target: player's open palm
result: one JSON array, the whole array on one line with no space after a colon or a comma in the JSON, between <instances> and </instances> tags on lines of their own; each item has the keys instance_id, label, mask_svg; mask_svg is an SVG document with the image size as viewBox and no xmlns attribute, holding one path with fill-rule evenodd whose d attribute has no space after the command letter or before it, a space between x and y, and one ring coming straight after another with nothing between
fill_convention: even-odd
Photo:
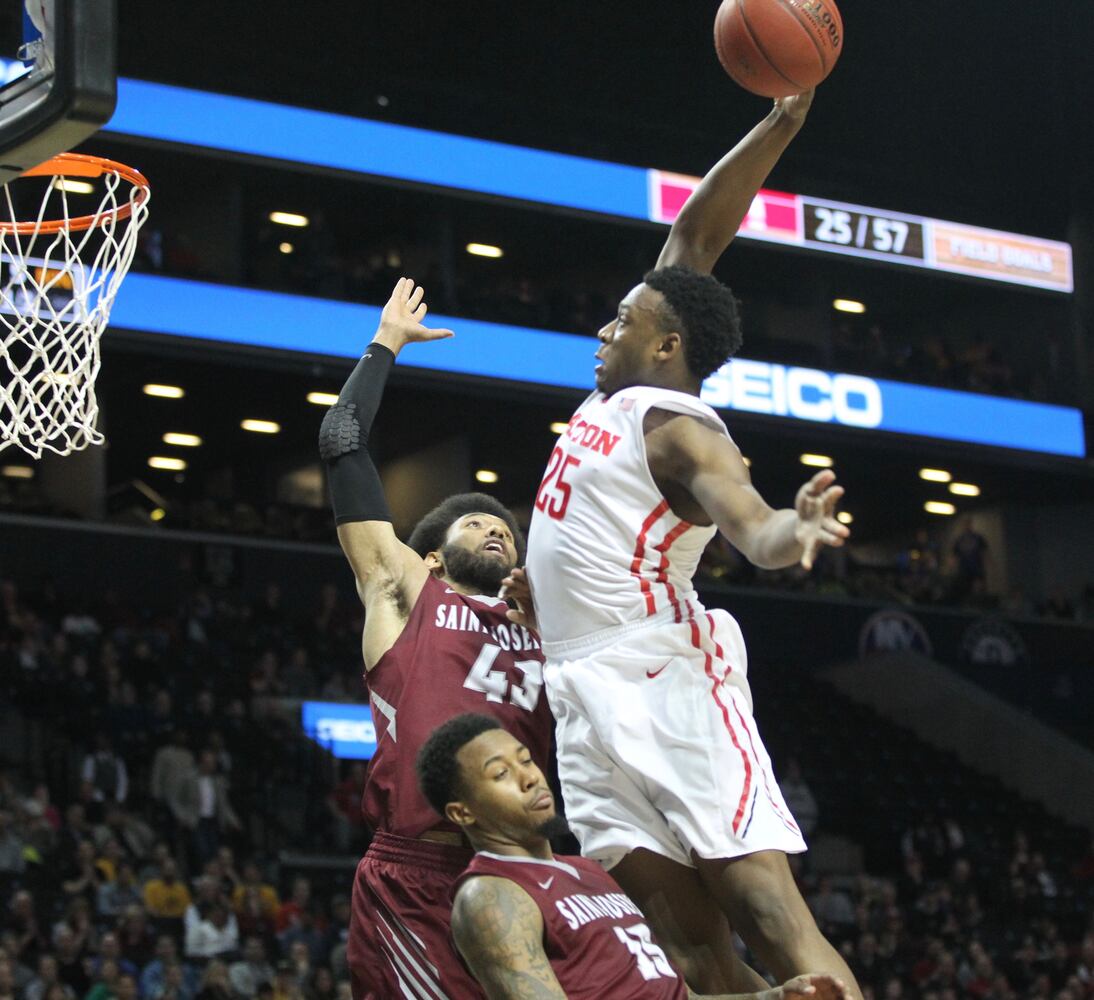
<instances>
[{"instance_id":1,"label":"player's open palm","mask_svg":"<svg viewBox=\"0 0 1094 1000\"><path fill-rule=\"evenodd\" d=\"M841 981L827 974L806 974L794 978L783 985L760 995L766 1000L770 995L770 1000L793 1000L797 998L809 997L813 1000L848 1000L850 995Z\"/></svg>"},{"instance_id":2,"label":"player's open palm","mask_svg":"<svg viewBox=\"0 0 1094 1000\"><path fill-rule=\"evenodd\" d=\"M401 347L408 343L444 339L454 336L454 331L444 328L429 328L422 325L428 310L424 297L424 289L416 285L413 279L404 277L398 281L389 300L383 309L376 339L390 347Z\"/></svg>"},{"instance_id":3,"label":"player's open palm","mask_svg":"<svg viewBox=\"0 0 1094 1000\"><path fill-rule=\"evenodd\" d=\"M850 530L836 519L836 505L845 492L842 486L834 485L835 473L829 469L818 473L799 489L795 503L798 520L795 537L803 549L800 565L807 570L811 569L821 545L840 547L850 534Z\"/></svg>"}]
</instances>

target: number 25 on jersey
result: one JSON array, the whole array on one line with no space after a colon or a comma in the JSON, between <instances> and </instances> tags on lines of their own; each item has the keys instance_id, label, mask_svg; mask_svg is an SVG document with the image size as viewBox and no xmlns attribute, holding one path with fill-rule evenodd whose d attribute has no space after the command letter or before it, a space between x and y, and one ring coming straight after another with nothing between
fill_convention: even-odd
<instances>
[{"instance_id":1,"label":"number 25 on jersey","mask_svg":"<svg viewBox=\"0 0 1094 1000\"><path fill-rule=\"evenodd\" d=\"M565 454L560 446L556 446L551 454L545 475L540 486L535 503L536 508L556 520L563 520L572 494L572 486L565 479L568 470L581 464L580 460L574 456Z\"/></svg>"}]
</instances>

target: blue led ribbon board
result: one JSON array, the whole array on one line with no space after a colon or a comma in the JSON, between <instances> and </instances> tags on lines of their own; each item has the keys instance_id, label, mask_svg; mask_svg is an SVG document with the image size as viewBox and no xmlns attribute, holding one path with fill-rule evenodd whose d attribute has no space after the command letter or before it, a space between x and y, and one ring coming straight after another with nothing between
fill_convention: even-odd
<instances>
[{"instance_id":1,"label":"blue led ribbon board","mask_svg":"<svg viewBox=\"0 0 1094 1000\"><path fill-rule=\"evenodd\" d=\"M340 759L369 760L375 754L377 742L375 727L370 708L366 705L304 701L301 706L301 724L305 735Z\"/></svg>"},{"instance_id":2,"label":"blue led ribbon board","mask_svg":"<svg viewBox=\"0 0 1094 1000\"><path fill-rule=\"evenodd\" d=\"M1020 450L1060 456L1085 457L1082 412L1071 408L741 359L731 362L704 383L703 398L718 409ZM110 321L113 327L233 344L347 358L359 358L380 318L379 307L135 273L120 288ZM593 385L595 338L431 314L433 323L456 330L456 338L428 344L411 344L400 354L400 367L588 391Z\"/></svg>"}]
</instances>

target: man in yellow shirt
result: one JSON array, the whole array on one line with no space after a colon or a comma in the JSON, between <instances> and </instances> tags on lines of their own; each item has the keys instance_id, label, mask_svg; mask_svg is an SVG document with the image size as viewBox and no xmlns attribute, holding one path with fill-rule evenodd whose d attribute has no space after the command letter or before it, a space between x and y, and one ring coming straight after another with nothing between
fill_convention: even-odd
<instances>
[{"instance_id":1,"label":"man in yellow shirt","mask_svg":"<svg viewBox=\"0 0 1094 1000\"><path fill-rule=\"evenodd\" d=\"M255 890L262 902L262 911L264 915L272 919L275 915L280 905L278 894L273 886L263 881L261 871L258 865L253 861L247 863L244 867L241 880L234 888L232 898L233 909L238 913L242 912L249 892Z\"/></svg>"},{"instance_id":2,"label":"man in yellow shirt","mask_svg":"<svg viewBox=\"0 0 1094 1000\"><path fill-rule=\"evenodd\" d=\"M191 903L191 896L186 884L178 879L178 867L173 858L167 858L161 866L160 877L149 880L144 887L143 893L145 906L149 914L154 918L175 919L181 920Z\"/></svg>"}]
</instances>

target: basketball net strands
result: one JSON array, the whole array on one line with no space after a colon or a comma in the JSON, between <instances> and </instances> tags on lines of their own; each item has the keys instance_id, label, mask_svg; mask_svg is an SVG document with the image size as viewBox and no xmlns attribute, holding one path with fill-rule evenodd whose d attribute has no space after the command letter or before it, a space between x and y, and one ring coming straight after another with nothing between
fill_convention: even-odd
<instances>
[{"instance_id":1,"label":"basketball net strands","mask_svg":"<svg viewBox=\"0 0 1094 1000\"><path fill-rule=\"evenodd\" d=\"M38 184L36 216L21 222L14 181L4 184L0 207L0 452L12 444L37 459L47 450L62 456L104 441L96 426L98 410L95 385L100 365L100 343L115 296L134 259L140 227L147 217L150 192L147 180L136 170L108 159L65 153L25 172L17 181L24 186ZM69 196L74 178L81 184L97 179L103 189L97 209L89 214L72 214Z\"/></svg>"}]
</instances>

